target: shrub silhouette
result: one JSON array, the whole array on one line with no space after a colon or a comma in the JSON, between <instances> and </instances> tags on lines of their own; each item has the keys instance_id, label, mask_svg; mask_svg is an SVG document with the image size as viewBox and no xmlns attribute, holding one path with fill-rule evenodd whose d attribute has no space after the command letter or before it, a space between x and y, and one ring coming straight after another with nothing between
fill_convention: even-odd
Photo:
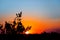
<instances>
[{"instance_id":1,"label":"shrub silhouette","mask_svg":"<svg viewBox=\"0 0 60 40\"><path fill-rule=\"evenodd\" d=\"M3 25L0 24L0 34L4 34L0 36L0 40L10 40L8 39L13 40L11 39L16 40L60 40L60 34L55 32L48 33L44 32L40 34L31 34L25 35L27 34L19 34L24 32L22 31L26 31L25 32L31 29L31 26L26 28L26 30L24 27L21 22L21 18L22 12L19 13L15 15L17 16L16 19L18 17L19 18L17 24L15 20L14 19L13 24L6 22L5 23L5 27L6 28L2 29ZM2 36L5 34L5 30L6 30L6 34L16 34L14 35L8 35ZM14 27L17 25L17 28Z\"/></svg>"}]
</instances>

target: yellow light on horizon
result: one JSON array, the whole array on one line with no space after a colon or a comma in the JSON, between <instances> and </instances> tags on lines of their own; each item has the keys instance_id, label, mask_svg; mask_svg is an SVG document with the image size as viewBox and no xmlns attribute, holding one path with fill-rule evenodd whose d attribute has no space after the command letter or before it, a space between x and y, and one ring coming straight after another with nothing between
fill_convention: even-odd
<instances>
[{"instance_id":1,"label":"yellow light on horizon","mask_svg":"<svg viewBox=\"0 0 60 40\"><path fill-rule=\"evenodd\" d=\"M29 31L26 31L25 34L29 34Z\"/></svg>"}]
</instances>

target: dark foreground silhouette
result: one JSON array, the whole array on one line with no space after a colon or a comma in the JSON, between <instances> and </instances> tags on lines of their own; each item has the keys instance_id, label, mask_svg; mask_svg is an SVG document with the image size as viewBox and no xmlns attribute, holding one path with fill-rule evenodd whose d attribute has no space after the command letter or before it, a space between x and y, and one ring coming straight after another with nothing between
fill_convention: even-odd
<instances>
[{"instance_id":1,"label":"dark foreground silhouette","mask_svg":"<svg viewBox=\"0 0 60 40\"><path fill-rule=\"evenodd\" d=\"M60 40L60 34L55 32L49 33L43 32L45 33L37 34L25 34L25 32L30 30L31 28L31 26L30 26L25 29L21 21L21 16L22 12L19 13L15 15L18 16L14 19L13 24L6 22L5 21L5 25L4 29L2 29L3 25L0 24L0 40ZM17 23L16 21L17 19ZM15 27L16 27L16 28L15 29Z\"/></svg>"},{"instance_id":2,"label":"dark foreground silhouette","mask_svg":"<svg viewBox=\"0 0 60 40\"><path fill-rule=\"evenodd\" d=\"M21 21L22 12L18 13L17 13L15 18L13 22L11 23L10 23L6 21L5 22L5 26L3 30L2 27L3 29L3 25L0 24L0 34L25 34L25 32L30 30L31 28L31 26L29 26L26 28L25 29Z\"/></svg>"},{"instance_id":3,"label":"dark foreground silhouette","mask_svg":"<svg viewBox=\"0 0 60 40\"><path fill-rule=\"evenodd\" d=\"M51 33L47 33L45 32L41 34L15 34L11 35L13 34L7 35L9 34L0 35L0 40L60 40L60 34L58 33L53 32Z\"/></svg>"}]
</instances>

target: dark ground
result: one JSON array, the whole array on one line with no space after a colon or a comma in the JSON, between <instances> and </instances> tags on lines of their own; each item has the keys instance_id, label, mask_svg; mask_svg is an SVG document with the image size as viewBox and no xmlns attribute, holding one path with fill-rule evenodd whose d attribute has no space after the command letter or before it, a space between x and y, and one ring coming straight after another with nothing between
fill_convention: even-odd
<instances>
[{"instance_id":1,"label":"dark ground","mask_svg":"<svg viewBox=\"0 0 60 40\"><path fill-rule=\"evenodd\" d=\"M26 34L28 35L24 34L0 34L0 40L60 40L60 34L54 32L50 33L45 33L45 32L41 34Z\"/></svg>"}]
</instances>

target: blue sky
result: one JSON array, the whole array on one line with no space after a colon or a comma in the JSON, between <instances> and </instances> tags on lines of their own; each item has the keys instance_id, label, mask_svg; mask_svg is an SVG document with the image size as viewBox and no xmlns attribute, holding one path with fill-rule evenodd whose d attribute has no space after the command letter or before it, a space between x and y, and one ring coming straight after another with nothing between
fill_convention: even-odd
<instances>
[{"instance_id":1,"label":"blue sky","mask_svg":"<svg viewBox=\"0 0 60 40\"><path fill-rule=\"evenodd\" d=\"M60 28L60 0L0 0L0 23L3 23L3 25L5 21L10 21L15 18L16 15L15 14L22 10L23 16L23 24L26 26L31 25L32 25L32 29L31 30L35 32L38 31L39 32L41 27L42 30L46 30L52 28L50 29L56 28ZM27 17L27 18L26 19L26 17ZM25 21L24 22L24 20L25 20ZM26 24L27 24L28 25L26 25ZM37 27L36 28L36 26L37 26ZM38 29L38 30L37 31L37 29Z\"/></svg>"},{"instance_id":2,"label":"blue sky","mask_svg":"<svg viewBox=\"0 0 60 40\"><path fill-rule=\"evenodd\" d=\"M23 14L26 15L30 15L38 17L45 16L43 17L54 18L60 18L60 0L0 0L0 15L5 15L6 13L6 15L10 13L10 11L12 15L13 11L15 13L20 11L21 9L23 12L27 12L28 10L28 13ZM31 13L30 14L30 12L31 12Z\"/></svg>"}]
</instances>

